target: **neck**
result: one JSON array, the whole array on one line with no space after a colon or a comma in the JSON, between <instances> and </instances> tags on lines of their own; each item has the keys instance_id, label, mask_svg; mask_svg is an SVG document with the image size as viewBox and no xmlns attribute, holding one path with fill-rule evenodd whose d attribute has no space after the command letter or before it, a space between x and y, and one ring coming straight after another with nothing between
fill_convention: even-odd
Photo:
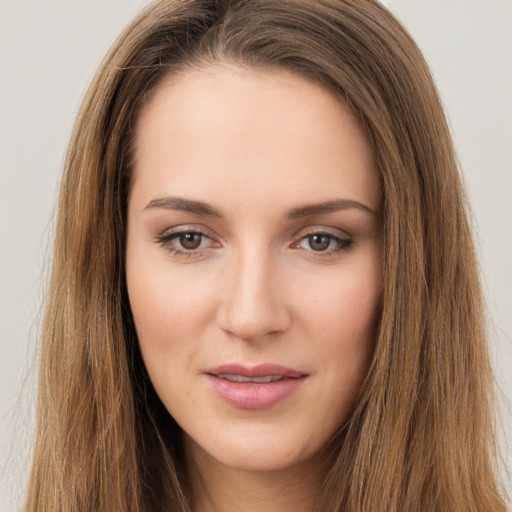
<instances>
[{"instance_id":1,"label":"neck","mask_svg":"<svg viewBox=\"0 0 512 512\"><path fill-rule=\"evenodd\" d=\"M188 468L193 500L192 511L197 512L262 512L311 512L327 471L323 459L303 461L287 468L264 471L235 468L229 467L214 459L196 446L188 451Z\"/></svg>"}]
</instances>

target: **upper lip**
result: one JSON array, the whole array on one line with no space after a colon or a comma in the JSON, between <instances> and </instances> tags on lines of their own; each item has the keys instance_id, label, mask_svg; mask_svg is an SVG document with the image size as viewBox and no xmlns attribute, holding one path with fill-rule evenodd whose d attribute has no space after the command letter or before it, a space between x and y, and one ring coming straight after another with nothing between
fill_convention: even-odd
<instances>
[{"instance_id":1,"label":"upper lip","mask_svg":"<svg viewBox=\"0 0 512 512\"><path fill-rule=\"evenodd\" d=\"M266 363L254 366L247 366L235 363L231 363L208 369L204 372L207 374L214 375L225 374L238 375L246 377L257 377L278 376L292 378L299 378L307 375L306 373L295 369L272 363Z\"/></svg>"}]
</instances>

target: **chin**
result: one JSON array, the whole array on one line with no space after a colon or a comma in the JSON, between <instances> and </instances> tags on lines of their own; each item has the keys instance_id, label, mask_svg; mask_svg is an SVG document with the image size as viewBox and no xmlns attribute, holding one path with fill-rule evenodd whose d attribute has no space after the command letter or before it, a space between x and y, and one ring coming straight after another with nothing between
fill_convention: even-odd
<instances>
[{"instance_id":1,"label":"chin","mask_svg":"<svg viewBox=\"0 0 512 512\"><path fill-rule=\"evenodd\" d=\"M187 435L185 435L186 448L191 458L200 461L201 459L216 463L227 468L240 471L257 472L276 472L285 470L315 458L316 454L321 451L321 445L316 447L288 435L281 436L270 433L266 435L260 431L252 433L248 432L236 434L228 434L220 439L213 437L201 446L194 441Z\"/></svg>"}]
</instances>

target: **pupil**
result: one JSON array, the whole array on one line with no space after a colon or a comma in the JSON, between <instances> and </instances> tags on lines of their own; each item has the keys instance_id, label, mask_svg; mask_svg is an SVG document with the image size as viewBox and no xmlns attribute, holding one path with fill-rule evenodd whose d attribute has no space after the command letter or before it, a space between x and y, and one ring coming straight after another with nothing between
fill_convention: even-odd
<instances>
[{"instance_id":1,"label":"pupil","mask_svg":"<svg viewBox=\"0 0 512 512\"><path fill-rule=\"evenodd\" d=\"M309 239L309 244L312 249L316 251L322 251L328 248L330 241L330 237L326 235L312 235Z\"/></svg>"},{"instance_id":2,"label":"pupil","mask_svg":"<svg viewBox=\"0 0 512 512\"><path fill-rule=\"evenodd\" d=\"M199 246L201 242L201 234L197 233L187 233L180 235L180 242L183 247L190 250L197 249Z\"/></svg>"}]
</instances>

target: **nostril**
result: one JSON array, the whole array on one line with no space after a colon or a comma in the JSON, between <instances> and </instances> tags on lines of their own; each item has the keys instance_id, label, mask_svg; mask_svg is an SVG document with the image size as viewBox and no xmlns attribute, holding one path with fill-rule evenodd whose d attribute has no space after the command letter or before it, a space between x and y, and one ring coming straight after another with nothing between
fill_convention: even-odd
<instances>
[{"instance_id":1,"label":"nostril","mask_svg":"<svg viewBox=\"0 0 512 512\"><path fill-rule=\"evenodd\" d=\"M254 341L263 338L273 337L287 330L290 324L288 315L284 309L276 306L266 308L260 306L258 310L251 310L232 307L219 315L219 327L231 336L239 338L246 341Z\"/></svg>"},{"instance_id":2,"label":"nostril","mask_svg":"<svg viewBox=\"0 0 512 512\"><path fill-rule=\"evenodd\" d=\"M230 263L229 274L225 276L223 284L224 288L218 315L218 326L231 336L247 341L253 341L270 336L275 336L288 329L290 322L290 316L287 310L286 298L282 290L277 289L274 277L275 268L269 256L268 248L263 248L258 252L252 245L250 249L241 250L235 255Z\"/></svg>"}]
</instances>

